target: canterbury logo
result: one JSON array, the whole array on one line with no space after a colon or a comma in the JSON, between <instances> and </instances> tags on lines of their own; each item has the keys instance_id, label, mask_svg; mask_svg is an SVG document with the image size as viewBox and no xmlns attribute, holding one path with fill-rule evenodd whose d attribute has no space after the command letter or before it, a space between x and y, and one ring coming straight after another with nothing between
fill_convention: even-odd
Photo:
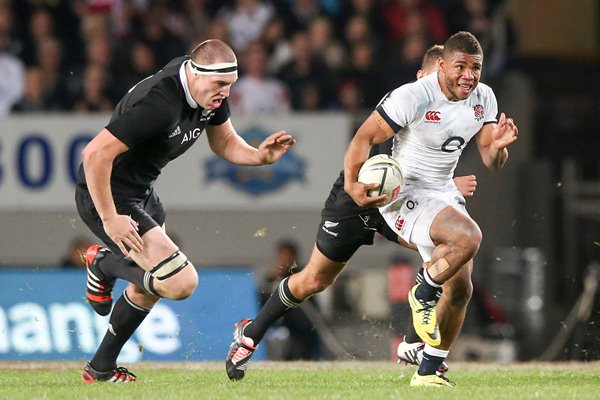
<instances>
[{"instance_id":1,"label":"canterbury logo","mask_svg":"<svg viewBox=\"0 0 600 400\"><path fill-rule=\"evenodd\" d=\"M442 114L438 111L427 111L425 115L425 121L428 122L439 122L441 119L440 114Z\"/></svg>"}]
</instances>

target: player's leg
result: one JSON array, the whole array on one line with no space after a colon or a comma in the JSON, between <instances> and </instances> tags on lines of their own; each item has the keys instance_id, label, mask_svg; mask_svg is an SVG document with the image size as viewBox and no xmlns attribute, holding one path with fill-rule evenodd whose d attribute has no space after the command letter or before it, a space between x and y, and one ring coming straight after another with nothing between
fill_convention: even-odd
<instances>
[{"instance_id":1,"label":"player's leg","mask_svg":"<svg viewBox=\"0 0 600 400\"><path fill-rule=\"evenodd\" d=\"M193 265L172 241L162 227L157 226L142 235L144 246L141 252L130 251L130 257L139 266L150 274L151 278L153 291L160 297L176 300L182 300L188 298L193 292L197 286L198 282L198 275Z\"/></svg>"},{"instance_id":2,"label":"player's leg","mask_svg":"<svg viewBox=\"0 0 600 400\"><path fill-rule=\"evenodd\" d=\"M438 213L432 223L429 231L432 241L437 244L431 256L431 261L424 272L423 282L411 290L412 299L418 306L411 305L415 322L415 328L419 334L426 342L420 367L411 380L411 385L416 386L428 385L440 379L438 370L448 355L448 350L460 331L463 322L467 304L471 291L471 284L470 279L472 264L469 262L478 250L481 240L481 231L468 215L452 207L446 207ZM440 331L441 339L432 344L422 332L429 333L424 329L419 332L419 327L426 328L428 315L436 324L436 311L441 312L444 329L450 336L444 340L444 332ZM435 295L430 294L441 284L448 289L448 294L442 295L441 306L436 308Z\"/></svg>"},{"instance_id":3,"label":"player's leg","mask_svg":"<svg viewBox=\"0 0 600 400\"><path fill-rule=\"evenodd\" d=\"M440 287L455 274L475 255L481 242L481 232L475 222L465 213L453 207L449 206L436 213L431 224L426 223L428 217L431 213L423 212L423 222L415 226L415 236L426 235L435 245L430 263L423 273L423 281L412 289L409 294L409 301L413 314L413 324L418 334L424 341L432 346L437 347L441 342L441 336L439 332L435 307L437 303L436 295ZM429 227L428 232L423 232L425 227ZM434 201L430 206L435 207Z\"/></svg>"},{"instance_id":4,"label":"player's leg","mask_svg":"<svg viewBox=\"0 0 600 400\"><path fill-rule=\"evenodd\" d=\"M455 274L474 257L478 250L482 240L482 234L477 224L465 213L453 207L446 207L437 214L431 225L429 232L431 239L436 245L432 255L430 265L427 267L425 277L429 276L434 282L442 284L451 278Z\"/></svg>"},{"instance_id":5,"label":"player's leg","mask_svg":"<svg viewBox=\"0 0 600 400\"><path fill-rule=\"evenodd\" d=\"M411 384L414 385L426 384L437 375L447 369L444 362L448 355L451 346L461 331L465 318L467 306L472 293L471 273L473 264L471 259L457 273L444 283L444 290L436 308L442 340L440 345L436 347L426 344L423 349L422 358L417 372Z\"/></svg>"},{"instance_id":6,"label":"player's leg","mask_svg":"<svg viewBox=\"0 0 600 400\"><path fill-rule=\"evenodd\" d=\"M84 382L104 381L111 380L115 382L121 382L136 381L136 376L121 367L117 367L116 361L119 354L125 344L143 321L159 298L132 284L129 285L115 304L110 317L108 329L94 356L88 363L83 372L83 378Z\"/></svg>"},{"instance_id":7,"label":"player's leg","mask_svg":"<svg viewBox=\"0 0 600 400\"><path fill-rule=\"evenodd\" d=\"M143 204L125 202L117 205L118 213L130 215L138 222L139 231L144 241L144 247L141 253L131 252L133 261L124 259L118 248L106 235L99 219L90 205L91 201L83 192L83 202L78 198L77 205L82 218L90 228L112 248L112 252L107 249L99 249L88 263L88 289L102 290L107 288L111 291L116 277L124 278L132 283L115 304L111 315L109 328L97 352L84 371L84 382L92 382L96 380L125 381L135 380L135 375L116 367L116 359L123 346L147 315L160 296L175 299L182 299L188 297L196 287L198 279L195 270L164 231L165 211L153 191ZM99 284L95 286L90 284L90 275L99 280ZM108 310L113 299L110 295Z\"/></svg>"},{"instance_id":8,"label":"player's leg","mask_svg":"<svg viewBox=\"0 0 600 400\"><path fill-rule=\"evenodd\" d=\"M301 271L281 281L277 288L270 297L254 320L245 319L235 324L234 337L226 362L226 370L230 379L242 379L253 352L271 325L290 310L298 306L310 296L323 290L333 283L347 262L361 245L372 243L375 230L364 221L369 221L368 215L357 215L352 217L338 219L333 217L323 218L318 230L316 243L309 261Z\"/></svg>"},{"instance_id":9,"label":"player's leg","mask_svg":"<svg viewBox=\"0 0 600 400\"><path fill-rule=\"evenodd\" d=\"M473 261L471 260L443 285L444 290L437 306L437 311L440 331L442 336L442 342L438 348L445 350L449 350L461 331L466 314L467 306L472 294L473 288L471 277L473 266Z\"/></svg>"},{"instance_id":10,"label":"player's leg","mask_svg":"<svg viewBox=\"0 0 600 400\"><path fill-rule=\"evenodd\" d=\"M301 271L287 278L283 279L267 301L254 320L245 319L235 324L234 339L230 347L226 362L226 370L230 379L235 380L242 379L251 357L253 353L271 325L288 312L297 307L310 296L323 290L333 283L347 262L335 262L323 255L316 245L309 261Z\"/></svg>"},{"instance_id":11,"label":"player's leg","mask_svg":"<svg viewBox=\"0 0 600 400\"><path fill-rule=\"evenodd\" d=\"M371 220L371 215L357 215L353 217L337 219L332 218L322 219L317 235L317 239L309 261L301 271L281 281L278 287L265 304L257 317L244 332L256 343L260 341L272 323L281 317L288 309L297 307L302 301L332 285L347 262L361 245L372 243L375 230L367 223Z\"/></svg>"},{"instance_id":12,"label":"player's leg","mask_svg":"<svg viewBox=\"0 0 600 400\"><path fill-rule=\"evenodd\" d=\"M423 351L425 347L425 343L419 336L414 328L411 314L406 322L406 326L404 330L404 335L397 348L398 362L402 362L411 365L420 366L423 355ZM416 274L415 284L420 284L423 280L424 267L421 267ZM445 314L438 312L438 322L440 326L440 333L444 339L444 332L442 322ZM444 361L439 368L439 372L444 373L448 371L448 366ZM442 288L440 288L437 293L438 303L438 311L442 295ZM422 264L426 265L427 263Z\"/></svg>"},{"instance_id":13,"label":"player's leg","mask_svg":"<svg viewBox=\"0 0 600 400\"><path fill-rule=\"evenodd\" d=\"M111 379L115 376L127 377L132 374L121 373L116 365L116 360L123 346L143 321L154 304L162 297L178 300L189 297L196 287L198 280L197 274L193 266L178 249L165 232L163 228L156 226L142 235L144 246L142 252L130 252L131 256L135 263L151 274L155 282L153 286L154 290L158 295L151 294L143 288L131 283L116 303L112 311L109 323L109 327L96 353L84 371L84 381L88 382ZM111 264L112 268L118 264ZM125 377L119 381L126 381Z\"/></svg>"}]
</instances>

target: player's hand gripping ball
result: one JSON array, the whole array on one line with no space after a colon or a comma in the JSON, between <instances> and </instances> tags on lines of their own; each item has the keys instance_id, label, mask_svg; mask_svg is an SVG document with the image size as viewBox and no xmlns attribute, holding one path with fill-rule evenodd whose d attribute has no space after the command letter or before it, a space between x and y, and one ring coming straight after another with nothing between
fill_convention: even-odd
<instances>
[{"instance_id":1,"label":"player's hand gripping ball","mask_svg":"<svg viewBox=\"0 0 600 400\"><path fill-rule=\"evenodd\" d=\"M400 192L403 182L402 170L400 165L396 160L389 156L384 154L380 154L369 158L362 166L359 172L358 178L358 182L369 184L375 183L380 185L377 189L373 189L368 192L369 197L378 196L384 194L387 196L384 206L395 200Z\"/></svg>"}]
</instances>

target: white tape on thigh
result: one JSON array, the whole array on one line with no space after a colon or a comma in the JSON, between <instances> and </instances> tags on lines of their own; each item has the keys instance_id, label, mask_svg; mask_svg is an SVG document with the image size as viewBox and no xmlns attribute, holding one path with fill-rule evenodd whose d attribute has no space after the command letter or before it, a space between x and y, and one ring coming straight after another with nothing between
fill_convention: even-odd
<instances>
[{"instance_id":1,"label":"white tape on thigh","mask_svg":"<svg viewBox=\"0 0 600 400\"><path fill-rule=\"evenodd\" d=\"M177 273L186 266L189 262L186 256L182 252L178 251L167 258L160 263L150 271L153 277L159 280L164 280L169 278Z\"/></svg>"}]
</instances>

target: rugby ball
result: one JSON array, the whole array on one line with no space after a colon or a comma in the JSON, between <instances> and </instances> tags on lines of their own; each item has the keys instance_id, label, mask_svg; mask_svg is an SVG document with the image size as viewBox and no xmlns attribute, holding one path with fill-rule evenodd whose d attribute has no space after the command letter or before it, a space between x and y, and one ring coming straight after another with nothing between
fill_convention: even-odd
<instances>
[{"instance_id":1,"label":"rugby ball","mask_svg":"<svg viewBox=\"0 0 600 400\"><path fill-rule=\"evenodd\" d=\"M385 204L388 204L396 199L400 191L403 184L403 178L400 164L393 158L385 154L381 154L369 158L362 166L359 172L358 181L367 184L379 184L379 188L370 190L367 196L372 197L385 194L387 197Z\"/></svg>"}]
</instances>

